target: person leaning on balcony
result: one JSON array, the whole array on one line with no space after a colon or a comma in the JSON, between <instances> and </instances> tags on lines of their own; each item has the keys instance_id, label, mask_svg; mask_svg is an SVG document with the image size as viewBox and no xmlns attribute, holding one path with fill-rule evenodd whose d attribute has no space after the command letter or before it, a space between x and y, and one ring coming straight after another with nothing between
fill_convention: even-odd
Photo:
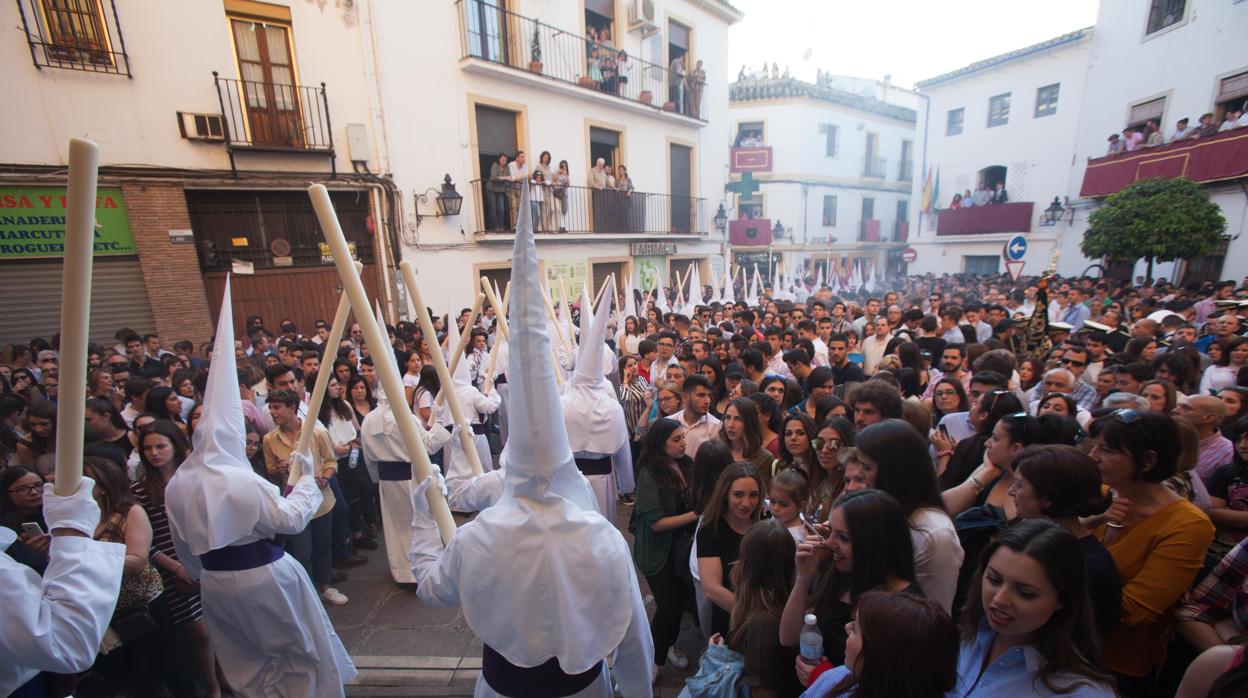
<instances>
[{"instance_id":1,"label":"person leaning on balcony","mask_svg":"<svg viewBox=\"0 0 1248 698\"><path fill-rule=\"evenodd\" d=\"M1176 126L1175 131L1171 137L1169 142L1174 142L1182 140L1190 135L1191 132L1188 126L1189 122L1188 118L1184 117L1176 122Z\"/></svg>"},{"instance_id":2,"label":"person leaning on balcony","mask_svg":"<svg viewBox=\"0 0 1248 698\"><path fill-rule=\"evenodd\" d=\"M1155 119L1151 119L1146 124L1144 128L1145 142L1144 147L1154 147L1163 145L1164 139L1162 134L1159 120Z\"/></svg>"},{"instance_id":3,"label":"person leaning on balcony","mask_svg":"<svg viewBox=\"0 0 1248 698\"><path fill-rule=\"evenodd\" d=\"M1118 133L1113 133L1108 138L1107 155L1113 155L1123 152L1124 148L1124 144Z\"/></svg>"},{"instance_id":4,"label":"person leaning on balcony","mask_svg":"<svg viewBox=\"0 0 1248 698\"><path fill-rule=\"evenodd\" d=\"M565 160L561 160L559 164L558 169L553 178L553 195L554 203L557 208L557 226L558 232L566 232L567 216L569 205L568 189L570 182L569 163Z\"/></svg>"},{"instance_id":5,"label":"person leaning on balcony","mask_svg":"<svg viewBox=\"0 0 1248 698\"><path fill-rule=\"evenodd\" d=\"M511 221L516 221L520 195L520 186L529 180L530 167L526 161L526 155L524 151L518 149L516 157L508 166L508 174L510 182L508 188L507 195Z\"/></svg>"},{"instance_id":6,"label":"person leaning on balcony","mask_svg":"<svg viewBox=\"0 0 1248 698\"><path fill-rule=\"evenodd\" d=\"M684 55L680 55L673 58L670 63L669 70L669 99L674 105L677 112L684 113L684 102L686 70L684 60Z\"/></svg>"},{"instance_id":7,"label":"person leaning on balcony","mask_svg":"<svg viewBox=\"0 0 1248 698\"><path fill-rule=\"evenodd\" d=\"M486 185L487 191L486 201L488 219L487 224L491 230L501 230L506 228L506 197L509 179L508 166L508 158L506 154L500 154L497 161L491 165L488 181Z\"/></svg>"},{"instance_id":8,"label":"person leaning on balcony","mask_svg":"<svg viewBox=\"0 0 1248 698\"><path fill-rule=\"evenodd\" d=\"M606 189L608 180L607 177L605 159L600 157L596 160L594 165L589 174L588 183L591 188L598 190Z\"/></svg>"},{"instance_id":9,"label":"person leaning on balcony","mask_svg":"<svg viewBox=\"0 0 1248 698\"><path fill-rule=\"evenodd\" d=\"M700 118L700 106L702 93L706 83L706 72L703 67L703 60L697 60L695 69L689 75L687 79L688 87L687 100L688 98L688 107L684 112L694 118Z\"/></svg>"},{"instance_id":10,"label":"person leaning on balcony","mask_svg":"<svg viewBox=\"0 0 1248 698\"><path fill-rule=\"evenodd\" d=\"M1003 183L998 183L989 203L992 204L1003 204L1007 203L1009 199Z\"/></svg>"},{"instance_id":11,"label":"person leaning on balcony","mask_svg":"<svg viewBox=\"0 0 1248 698\"><path fill-rule=\"evenodd\" d=\"M628 84L633 71L633 65L629 62L628 55L626 51L621 50L618 56L616 64L616 85L612 93L620 96L629 97Z\"/></svg>"}]
</instances>

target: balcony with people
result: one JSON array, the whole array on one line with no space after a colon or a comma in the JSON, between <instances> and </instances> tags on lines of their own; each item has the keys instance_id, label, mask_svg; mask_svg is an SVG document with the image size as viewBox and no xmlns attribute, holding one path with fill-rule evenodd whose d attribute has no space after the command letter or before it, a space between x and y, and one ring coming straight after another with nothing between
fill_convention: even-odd
<instances>
[{"instance_id":1,"label":"balcony with people","mask_svg":"<svg viewBox=\"0 0 1248 698\"><path fill-rule=\"evenodd\" d=\"M708 76L701 61L694 59L688 51L668 48L672 57L668 66L649 62L621 47L612 39L611 24L598 24L588 21L584 30L569 31L517 14L485 0L458 0L462 65L467 69L479 69L526 82L536 77L552 87L567 86L562 91L583 97L595 94L626 102L645 111L684 117L703 123L707 121L703 97ZM506 69L505 73L494 72L499 67Z\"/></svg>"},{"instance_id":2,"label":"balcony with people","mask_svg":"<svg viewBox=\"0 0 1248 698\"><path fill-rule=\"evenodd\" d=\"M763 122L745 122L737 125L737 132L730 150L730 169L732 173L751 172L771 172L773 166L772 147L766 143L765 137L764 126Z\"/></svg>"},{"instance_id":3,"label":"balcony with people","mask_svg":"<svg viewBox=\"0 0 1248 698\"><path fill-rule=\"evenodd\" d=\"M706 237L709 231L705 199L632 190L625 169L620 166L603 186L575 186L558 177L549 182L540 170L524 181L475 180L470 184L473 198L477 203L476 215L470 221L478 239L495 237L508 240L513 236L520 202L521 186L527 183L530 188L530 209L535 233L539 239L548 236L552 239L570 240L580 238L690 237Z\"/></svg>"},{"instance_id":4,"label":"balcony with people","mask_svg":"<svg viewBox=\"0 0 1248 698\"><path fill-rule=\"evenodd\" d=\"M1215 112L1204 113L1193 126L1188 118L1179 119L1169 136L1161 129L1160 116L1149 116L1140 123L1134 120L1123 132L1109 135L1106 155L1088 160L1080 192L1083 197L1103 197L1117 192L1138 180L1185 177L1199 183L1248 178L1248 103L1240 96L1217 103ZM1248 75L1244 75L1240 90L1248 93ZM1158 114L1164 107L1164 98L1151 111ZM1151 104L1133 107L1133 115Z\"/></svg>"},{"instance_id":5,"label":"balcony with people","mask_svg":"<svg viewBox=\"0 0 1248 698\"><path fill-rule=\"evenodd\" d=\"M1025 233L1030 231L1035 203L1027 201L1013 201L1006 185L1007 168L998 164L981 169L977 174L978 183L974 191L968 189L960 193L955 192L946 208L938 208L938 202L933 201L932 206L936 209L935 228L937 236L979 235L1013 233ZM931 196L932 183L929 181L925 199Z\"/></svg>"}]
</instances>

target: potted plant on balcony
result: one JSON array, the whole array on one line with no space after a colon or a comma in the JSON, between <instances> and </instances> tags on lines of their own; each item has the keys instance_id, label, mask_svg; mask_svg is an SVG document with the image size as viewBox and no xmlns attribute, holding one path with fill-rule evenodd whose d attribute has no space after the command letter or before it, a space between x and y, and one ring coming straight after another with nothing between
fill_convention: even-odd
<instances>
[{"instance_id":1,"label":"potted plant on balcony","mask_svg":"<svg viewBox=\"0 0 1248 698\"><path fill-rule=\"evenodd\" d=\"M533 31L530 50L531 52L531 60L529 66L530 71L539 74L543 72L542 53L539 38L539 29L536 25Z\"/></svg>"},{"instance_id":2,"label":"potted plant on balcony","mask_svg":"<svg viewBox=\"0 0 1248 698\"><path fill-rule=\"evenodd\" d=\"M653 96L651 90L642 90L638 96L638 101L647 104L652 104L653 100Z\"/></svg>"}]
</instances>

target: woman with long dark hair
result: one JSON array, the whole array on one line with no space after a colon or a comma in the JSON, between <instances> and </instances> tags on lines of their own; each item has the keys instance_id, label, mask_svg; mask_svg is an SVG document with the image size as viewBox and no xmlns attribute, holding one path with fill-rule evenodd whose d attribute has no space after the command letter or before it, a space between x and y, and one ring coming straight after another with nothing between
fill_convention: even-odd
<instances>
[{"instance_id":1,"label":"woman with long dark hair","mask_svg":"<svg viewBox=\"0 0 1248 698\"><path fill-rule=\"evenodd\" d=\"M899 419L888 419L865 428L855 436L855 459L861 467L868 487L882 490L893 496L901 505L910 524L917 580L925 595L935 600L945 608L952 608L959 571L964 555L954 526L946 511L928 455L926 441L909 423Z\"/></svg>"},{"instance_id":2,"label":"woman with long dark hair","mask_svg":"<svg viewBox=\"0 0 1248 698\"><path fill-rule=\"evenodd\" d=\"M134 450L134 445L129 437L129 431L119 410L111 401L99 398L92 398L86 401L85 418L88 436L88 441L96 441L115 450L118 462L125 462Z\"/></svg>"},{"instance_id":3,"label":"woman with long dark hair","mask_svg":"<svg viewBox=\"0 0 1248 698\"><path fill-rule=\"evenodd\" d=\"M1146 694L1152 687L1154 673L1163 658L1173 618L1169 610L1184 595L1203 566L1205 555L1215 531L1208 517L1188 501L1161 484L1177 471L1181 445L1178 428L1170 416L1119 408L1092 423L1092 457L1115 497L1114 515L1095 532L1112 555L1123 582L1123 604L1118 620L1105 641L1104 664L1116 675L1124 695Z\"/></svg>"},{"instance_id":4,"label":"woman with long dark hair","mask_svg":"<svg viewBox=\"0 0 1248 698\"><path fill-rule=\"evenodd\" d=\"M791 667L798 653L796 647L786 647L779 642L778 631L786 600L794 580L794 558L796 546L786 528L774 519L760 521L749 528L742 539L739 558L731 573L734 601L730 622L730 633L726 636L711 636L712 644L724 643L744 657L744 682L750 689L750 696L769 697L796 696L802 690Z\"/></svg>"},{"instance_id":5,"label":"woman with long dark hair","mask_svg":"<svg viewBox=\"0 0 1248 698\"><path fill-rule=\"evenodd\" d=\"M1088 600L1083 554L1075 537L1062 526L1047 520L1022 521L1001 534L985 551L971 587L977 594L967 604L962 617L957 687L947 695L962 698L1016 695L1053 696L1076 692L1078 696L1114 698L1114 680L1099 664Z\"/></svg>"},{"instance_id":6,"label":"woman with long dark hair","mask_svg":"<svg viewBox=\"0 0 1248 698\"><path fill-rule=\"evenodd\" d=\"M724 415L720 437L732 450L734 460L750 462L763 477L767 477L774 455L763 447L759 413L756 403L749 398L741 397L731 401ZM763 490L765 491L767 483L764 479Z\"/></svg>"},{"instance_id":7,"label":"woman with long dark hair","mask_svg":"<svg viewBox=\"0 0 1248 698\"><path fill-rule=\"evenodd\" d=\"M55 463L57 404L47 400L37 400L26 411L22 422L27 436L18 442L16 451L19 462L46 477L54 473Z\"/></svg>"},{"instance_id":8,"label":"woman with long dark hair","mask_svg":"<svg viewBox=\"0 0 1248 698\"><path fill-rule=\"evenodd\" d=\"M808 535L797 551L797 578L787 602L779 630L781 643L787 646L797 646L804 617L809 613L815 614L823 637L824 655L834 666L844 663L846 628L857 600L868 591L879 588L922 595L916 581L910 528L901 506L893 497L880 490L869 489L841 495L831 513L826 525L820 526L820 535ZM800 671L807 674L816 666L803 661Z\"/></svg>"},{"instance_id":9,"label":"woman with long dark hair","mask_svg":"<svg viewBox=\"0 0 1248 698\"><path fill-rule=\"evenodd\" d=\"M352 375L348 380L346 398L352 408L358 423L362 423L364 418L376 407L377 403L367 382L362 375Z\"/></svg>"},{"instance_id":10,"label":"woman with long dark hair","mask_svg":"<svg viewBox=\"0 0 1248 698\"><path fill-rule=\"evenodd\" d=\"M651 425L644 438L637 465L636 500L629 528L634 537L633 559L640 573L644 576L655 599L656 611L651 623L651 632L655 650L655 676L669 659L680 668L687 668L688 660L674 647L688 590L681 568L688 565L688 557L698 513L694 509L690 485L693 475L693 464L685 453L684 433L676 420L661 418Z\"/></svg>"},{"instance_id":11,"label":"woman with long dark hair","mask_svg":"<svg viewBox=\"0 0 1248 698\"><path fill-rule=\"evenodd\" d=\"M109 626L120 637L121 645L99 655L91 672L110 685L93 690L84 685L79 687L83 695L108 695L119 690L130 695L159 697L164 695L161 687L167 687L178 697L195 695L193 683L180 669L172 631L173 621L168 605L161 576L150 560L153 540L151 524L143 507L134 501L125 473L118 464L106 458L90 456L83 459L83 474L96 482L93 493L102 514L94 535L95 540L125 544L126 551L118 603Z\"/></svg>"},{"instance_id":12,"label":"woman with long dark hair","mask_svg":"<svg viewBox=\"0 0 1248 698\"><path fill-rule=\"evenodd\" d=\"M709 411L715 418L721 418L730 400L725 384L724 367L720 359L715 356L709 356L699 361L699 371L712 383L712 398Z\"/></svg>"},{"instance_id":13,"label":"woman with long dark hair","mask_svg":"<svg viewBox=\"0 0 1248 698\"><path fill-rule=\"evenodd\" d=\"M1083 519L1103 514L1111 502L1111 496L1103 493L1100 473L1091 458L1071 445L1028 446L1017 453L1011 464L1014 476L1010 490L1018 516L1023 519L1050 519L1063 526L1075 536L1084 555L1094 622L1101 638L1105 637L1117 619L1121 606L1122 583L1113 559L1098 538L1084 526Z\"/></svg>"},{"instance_id":14,"label":"woman with long dark hair","mask_svg":"<svg viewBox=\"0 0 1248 698\"><path fill-rule=\"evenodd\" d=\"M810 471L810 490L811 494L807 516L812 522L824 522L831 510L834 502L841 493L844 485L844 465L840 456L854 445L855 430L852 422L844 417L833 417L817 425L815 438L810 441L818 466Z\"/></svg>"},{"instance_id":15,"label":"woman with long dark hair","mask_svg":"<svg viewBox=\"0 0 1248 698\"><path fill-rule=\"evenodd\" d=\"M982 464L987 442L998 421L1005 415L1026 412L1022 403L1011 391L997 389L983 394L978 401L972 401L969 417L971 425L976 426L976 433L960 441L949 450L947 437L933 435L933 443L938 447L936 469L941 490L959 486Z\"/></svg>"},{"instance_id":16,"label":"woman with long dark hair","mask_svg":"<svg viewBox=\"0 0 1248 698\"><path fill-rule=\"evenodd\" d=\"M198 589L198 581L189 575L179 560L174 546L164 503L165 488L177 469L189 454L190 448L177 425L167 420L159 419L140 430L137 449L140 455L140 463L135 481L130 484L130 492L135 502L143 508L151 525L153 555L150 560L160 574L164 589L162 595L168 608L174 628L184 628L189 638L195 667L210 696L219 696L221 689L216 677L215 658L203 616Z\"/></svg>"},{"instance_id":17,"label":"woman with long dark hair","mask_svg":"<svg viewBox=\"0 0 1248 698\"><path fill-rule=\"evenodd\" d=\"M379 547L374 539L366 535L366 524L374 524L378 521L376 503L369 477L360 453L360 425L350 404L344 399L342 387L336 376L330 375L326 385L326 390L318 416L318 421L327 429L338 465L337 475L330 480L336 497L340 497L346 506L346 522L349 534L344 536L352 546L367 550L375 550ZM307 382L313 385L318 377L315 372L307 376Z\"/></svg>"},{"instance_id":18,"label":"woman with long dark hair","mask_svg":"<svg viewBox=\"0 0 1248 698\"><path fill-rule=\"evenodd\" d=\"M165 386L157 386L149 389L144 402L144 412L154 415L157 419L169 421L177 425L186 437L186 427L183 421L181 413L182 405L177 395L172 388Z\"/></svg>"},{"instance_id":19,"label":"woman with long dark hair","mask_svg":"<svg viewBox=\"0 0 1248 698\"><path fill-rule=\"evenodd\" d=\"M818 467L816 455L811 443L817 436L813 420L803 412L784 414L781 424L780 445L776 461L776 470L795 469L800 471L809 478Z\"/></svg>"},{"instance_id":20,"label":"woman with long dark hair","mask_svg":"<svg viewBox=\"0 0 1248 698\"><path fill-rule=\"evenodd\" d=\"M970 410L970 402L964 386L960 380L950 377L942 377L935 382L929 404L932 414L932 422L937 425L943 417L949 414L960 412L966 412Z\"/></svg>"},{"instance_id":21,"label":"woman with long dark hair","mask_svg":"<svg viewBox=\"0 0 1248 698\"><path fill-rule=\"evenodd\" d=\"M27 565L42 576L47 564L51 538L42 510L42 501L46 479L37 472L20 465L15 465L0 471L0 524L16 533L18 539L6 552L17 561ZM26 526L33 523L40 527L42 533L28 532Z\"/></svg>"},{"instance_id":22,"label":"woman with long dark hair","mask_svg":"<svg viewBox=\"0 0 1248 698\"><path fill-rule=\"evenodd\" d=\"M1199 394L1204 395L1214 394L1219 390L1226 387L1237 385L1238 376L1241 370L1248 365L1248 337L1237 336L1221 345L1221 355L1204 373L1200 382Z\"/></svg>"},{"instance_id":23,"label":"woman with long dark hair","mask_svg":"<svg viewBox=\"0 0 1248 698\"><path fill-rule=\"evenodd\" d=\"M956 626L938 604L910 594L885 591L869 591L859 599L852 619L844 626L847 637L844 666L824 672L802 698L942 698L957 684L958 635Z\"/></svg>"},{"instance_id":24,"label":"woman with long dark hair","mask_svg":"<svg viewBox=\"0 0 1248 698\"><path fill-rule=\"evenodd\" d=\"M699 576L705 596L711 603L711 633L727 634L734 603L731 572L738 559L741 540L752 524L761 519L764 508L763 499L766 489L761 477L751 463L738 461L724 470L703 515L702 523L696 535Z\"/></svg>"}]
</instances>

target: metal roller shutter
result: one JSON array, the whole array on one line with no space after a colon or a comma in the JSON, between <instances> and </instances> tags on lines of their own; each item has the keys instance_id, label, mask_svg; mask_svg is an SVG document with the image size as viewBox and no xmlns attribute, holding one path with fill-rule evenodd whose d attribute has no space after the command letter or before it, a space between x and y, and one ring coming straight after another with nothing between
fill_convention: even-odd
<instances>
[{"instance_id":1,"label":"metal roller shutter","mask_svg":"<svg viewBox=\"0 0 1248 698\"><path fill-rule=\"evenodd\" d=\"M0 295L0 345L26 343L37 336L49 339L59 331L62 284L62 265L60 261L0 264L0 277L5 293ZM91 341L110 346L115 345L114 334L120 327L128 327L141 334L155 331L155 326L138 258L112 259L97 257L94 261L90 333Z\"/></svg>"}]
</instances>

